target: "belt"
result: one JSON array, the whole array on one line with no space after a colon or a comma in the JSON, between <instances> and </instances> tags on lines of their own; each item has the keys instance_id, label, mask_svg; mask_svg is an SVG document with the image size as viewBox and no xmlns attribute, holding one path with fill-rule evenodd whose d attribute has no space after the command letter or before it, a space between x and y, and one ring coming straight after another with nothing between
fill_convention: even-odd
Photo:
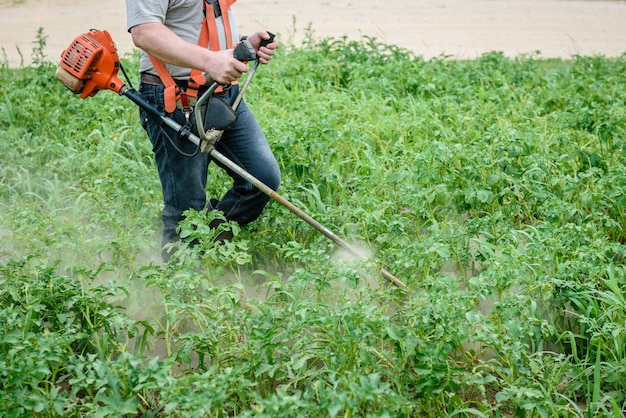
<instances>
[{"instance_id":1,"label":"belt","mask_svg":"<svg viewBox=\"0 0 626 418\"><path fill-rule=\"evenodd\" d=\"M161 79L157 76L149 73L141 73L141 82L145 84L156 86L165 86ZM188 80L182 79L174 79L175 83L182 89L186 90L188 86ZM222 86L222 90L215 94L221 95L226 93L230 89L232 85L228 85L226 86ZM208 89L209 85L200 86L199 93L200 95Z\"/></svg>"},{"instance_id":2,"label":"belt","mask_svg":"<svg viewBox=\"0 0 626 418\"><path fill-rule=\"evenodd\" d=\"M145 84L157 86L162 86L164 85L160 78L160 77L147 73L141 73L141 82ZM185 82L183 83L187 84L187 80L175 80L176 84L180 86L180 83Z\"/></svg>"}]
</instances>

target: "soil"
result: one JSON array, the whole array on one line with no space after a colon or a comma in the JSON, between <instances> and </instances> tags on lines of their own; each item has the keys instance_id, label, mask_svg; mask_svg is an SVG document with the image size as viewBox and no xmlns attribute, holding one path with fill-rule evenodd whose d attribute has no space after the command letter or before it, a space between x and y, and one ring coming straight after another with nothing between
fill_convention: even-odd
<instances>
[{"instance_id":1,"label":"soil","mask_svg":"<svg viewBox=\"0 0 626 418\"><path fill-rule=\"evenodd\" d=\"M426 59L445 56L470 60L489 51L500 51L509 57L524 54L538 54L543 57L569 58L574 55L593 55L618 56L626 53L626 0L359 0L324 0L317 2L302 0L239 0L233 7L241 33L249 33L259 29L266 29L277 33L282 43L300 45L303 39L312 34L314 38L341 37L356 39L367 36L412 50ZM31 64L34 49L53 62L76 36L92 28L109 30L121 55L132 51L133 45L127 32L124 0L106 2L91 0L0 0L0 61L12 67Z\"/></svg>"}]
</instances>

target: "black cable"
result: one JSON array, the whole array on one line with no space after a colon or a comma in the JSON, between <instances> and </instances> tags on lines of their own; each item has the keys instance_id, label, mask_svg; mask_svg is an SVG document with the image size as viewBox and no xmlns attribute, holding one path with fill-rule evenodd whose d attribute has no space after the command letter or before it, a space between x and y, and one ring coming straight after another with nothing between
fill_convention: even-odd
<instances>
[{"instance_id":1,"label":"black cable","mask_svg":"<svg viewBox=\"0 0 626 418\"><path fill-rule=\"evenodd\" d=\"M120 60L120 68L129 87L129 88L134 90L134 88L127 73L124 68Z\"/></svg>"},{"instance_id":2,"label":"black cable","mask_svg":"<svg viewBox=\"0 0 626 418\"><path fill-rule=\"evenodd\" d=\"M179 153L185 157L190 158L195 157L199 153L201 148L198 144L196 150L192 153L187 153L181 150L175 143L173 139L169 136L167 132L162 125L160 128L163 133L166 137L174 149Z\"/></svg>"}]
</instances>

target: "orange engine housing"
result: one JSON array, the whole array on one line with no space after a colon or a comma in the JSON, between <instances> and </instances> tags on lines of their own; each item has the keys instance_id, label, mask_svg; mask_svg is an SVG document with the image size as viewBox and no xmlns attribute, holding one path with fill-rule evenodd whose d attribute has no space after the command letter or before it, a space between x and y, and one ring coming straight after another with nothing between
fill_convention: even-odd
<instances>
[{"instance_id":1,"label":"orange engine housing","mask_svg":"<svg viewBox=\"0 0 626 418\"><path fill-rule=\"evenodd\" d=\"M83 99L93 96L100 90L110 90L119 93L124 84L117 76L120 67L120 63L116 47L108 31L102 31L93 29L86 33L79 35L61 55L60 67L63 71L57 71L57 78L73 91L80 94ZM73 78L73 82L67 82L68 75Z\"/></svg>"}]
</instances>

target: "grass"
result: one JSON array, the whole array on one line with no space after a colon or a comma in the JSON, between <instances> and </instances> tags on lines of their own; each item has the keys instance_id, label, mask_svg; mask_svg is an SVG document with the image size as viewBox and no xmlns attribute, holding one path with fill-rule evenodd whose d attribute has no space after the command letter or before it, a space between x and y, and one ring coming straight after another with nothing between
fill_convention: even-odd
<instances>
[{"instance_id":1,"label":"grass","mask_svg":"<svg viewBox=\"0 0 626 418\"><path fill-rule=\"evenodd\" d=\"M260 220L242 229L229 245L215 246L206 227L212 214L190 212L182 231L200 242L198 247L181 249L179 264L160 266L158 245L161 193L150 147L133 104L106 91L83 102L54 80L55 66L42 59L36 66L13 69L1 64L0 119L0 238L0 409L3 416L530 416L623 416L626 405L626 313L625 244L626 57L575 56L568 60L545 59L538 55L507 58L496 51L466 62L443 57L429 61L365 37L359 42L327 38L281 49L275 61L260 70L247 95L279 161L283 175L281 194L344 238L372 254L378 263L409 285L405 292L388 285L369 266L343 258L332 243L277 204L270 204ZM208 193L217 196L228 186L226 174L212 165ZM129 73L137 74L137 55L122 60Z\"/></svg>"}]
</instances>

